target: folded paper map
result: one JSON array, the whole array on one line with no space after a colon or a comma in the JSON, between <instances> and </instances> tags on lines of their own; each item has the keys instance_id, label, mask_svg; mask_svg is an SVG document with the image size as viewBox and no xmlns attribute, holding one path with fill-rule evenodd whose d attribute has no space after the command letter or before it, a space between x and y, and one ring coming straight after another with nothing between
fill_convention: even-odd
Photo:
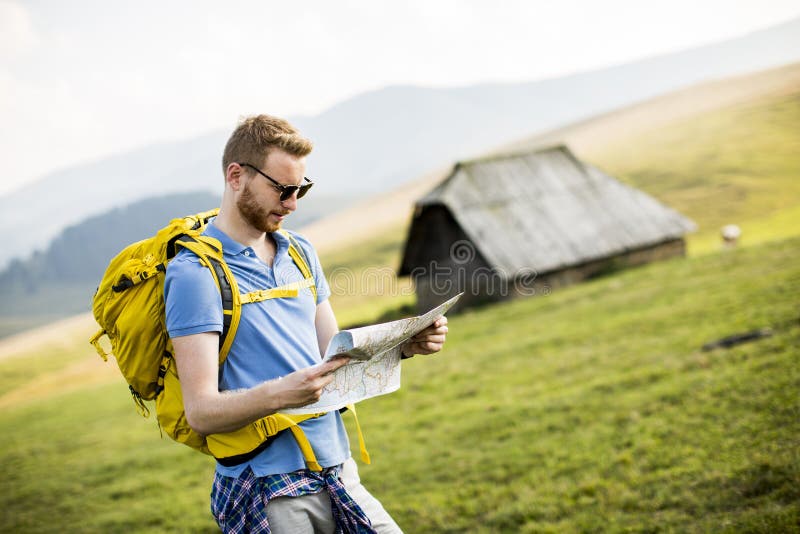
<instances>
[{"instance_id":1,"label":"folded paper map","mask_svg":"<svg viewBox=\"0 0 800 534\"><path fill-rule=\"evenodd\" d=\"M350 362L335 371L333 381L325 388L318 402L299 408L282 410L283 413L300 414L332 411L362 400L396 391L400 386L400 374L401 346L408 340L429 326L439 317L445 314L459 298L459 294L420 316L380 324L340 331L330 341L324 357L325 360L344 355L351 357Z\"/></svg>"}]
</instances>

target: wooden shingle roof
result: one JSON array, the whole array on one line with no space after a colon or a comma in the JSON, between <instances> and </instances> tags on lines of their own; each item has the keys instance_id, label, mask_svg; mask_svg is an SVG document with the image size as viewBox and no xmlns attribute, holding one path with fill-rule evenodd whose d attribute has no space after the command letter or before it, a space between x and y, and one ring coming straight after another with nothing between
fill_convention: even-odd
<instances>
[{"instance_id":1,"label":"wooden shingle roof","mask_svg":"<svg viewBox=\"0 0 800 534\"><path fill-rule=\"evenodd\" d=\"M612 178L596 168L581 162L563 145L537 151L472 160L456 164L448 178L416 203L419 210L431 205L444 205L493 268L509 274L524 269L535 269L540 274L679 238L696 228L693 222L644 193Z\"/></svg>"}]
</instances>

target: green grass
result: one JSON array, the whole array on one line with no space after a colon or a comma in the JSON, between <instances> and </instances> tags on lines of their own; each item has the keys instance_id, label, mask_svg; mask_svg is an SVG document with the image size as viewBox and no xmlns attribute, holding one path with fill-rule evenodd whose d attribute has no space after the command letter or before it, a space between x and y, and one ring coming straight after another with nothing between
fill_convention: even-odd
<instances>
[{"instance_id":1,"label":"green grass","mask_svg":"<svg viewBox=\"0 0 800 534\"><path fill-rule=\"evenodd\" d=\"M451 318L451 334L445 352L435 357L419 356L404 364L403 388L395 394L360 403L359 411L374 465L360 467L363 481L408 532L642 532L673 531L789 532L800 530L800 239L794 239L634 269L535 298L490 306ZM213 532L215 527L207 510L213 464L205 457L159 437L154 423L137 416L123 383L117 383L64 395L56 393L4 411L0 417L5 476L0 485L8 505L0 520L0 532L39 532L54 528L69 532ZM703 342L764 326L773 328L774 336L728 350L700 351ZM0 361L0 377L27 368L24 357ZM56 363L62 354L47 352L38 357ZM48 372L40 364L30 374Z\"/></svg>"},{"instance_id":2,"label":"green grass","mask_svg":"<svg viewBox=\"0 0 800 534\"><path fill-rule=\"evenodd\" d=\"M403 468L386 472L363 471L365 483L393 496L391 510L409 531L461 532L592 531L715 531L727 526L734 530L766 532L797 529L800 518L800 309L800 239L776 245L651 266L554 293L548 297L495 306L453 318L450 343L442 356L405 365L405 388L397 394L368 403L359 412L371 434L379 424L386 437L375 458ZM777 331L773 337L727 351L704 353L698 349L706 341L769 325ZM380 414L404 414L400 426L397 415L383 419Z\"/></svg>"},{"instance_id":3,"label":"green grass","mask_svg":"<svg viewBox=\"0 0 800 534\"><path fill-rule=\"evenodd\" d=\"M614 176L649 193L694 220L699 226L697 234L689 237L690 253L702 253L718 249L720 228L726 224L737 224L743 229L743 239L753 243L771 239L781 239L800 234L800 127L800 91L778 97L770 97L677 121L669 125L632 138L623 136L611 147L581 155ZM771 228L765 232L764 219L772 220Z\"/></svg>"},{"instance_id":4,"label":"green grass","mask_svg":"<svg viewBox=\"0 0 800 534\"><path fill-rule=\"evenodd\" d=\"M341 328L372 323L381 318L387 320L395 317L397 310L407 310L413 307L415 300L413 285L408 277L398 280L397 275L407 228L402 225L392 230L348 249L321 255L321 260L332 291L331 301Z\"/></svg>"},{"instance_id":5,"label":"green grass","mask_svg":"<svg viewBox=\"0 0 800 534\"><path fill-rule=\"evenodd\" d=\"M800 234L800 205L793 208L789 208L761 217L753 217L739 226L745 231L739 244L748 245L758 244L790 237ZM723 246L718 232L704 232L690 238L689 243L689 254L705 253L720 250Z\"/></svg>"},{"instance_id":6,"label":"green grass","mask_svg":"<svg viewBox=\"0 0 800 534\"><path fill-rule=\"evenodd\" d=\"M136 414L124 384L119 383L54 398L4 413L0 418L4 441L3 445L4 479L2 483L6 506L0 522L0 532L213 532L219 531L206 510L213 473L213 461L165 439L161 440L154 420L144 420Z\"/></svg>"},{"instance_id":7,"label":"green grass","mask_svg":"<svg viewBox=\"0 0 800 534\"><path fill-rule=\"evenodd\" d=\"M0 397L25 384L29 383L34 377L50 373L56 373L86 358L87 350L84 346L60 343L51 343L35 352L12 358L6 361L0 360Z\"/></svg>"}]
</instances>

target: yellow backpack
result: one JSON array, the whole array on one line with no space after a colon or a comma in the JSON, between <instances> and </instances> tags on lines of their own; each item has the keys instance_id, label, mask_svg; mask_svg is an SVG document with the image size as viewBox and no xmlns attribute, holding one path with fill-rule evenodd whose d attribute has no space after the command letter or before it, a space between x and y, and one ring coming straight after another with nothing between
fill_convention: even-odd
<instances>
[{"instance_id":1,"label":"yellow backpack","mask_svg":"<svg viewBox=\"0 0 800 534\"><path fill-rule=\"evenodd\" d=\"M273 414L258 420L234 432L204 436L195 432L187 423L172 345L166 330L163 288L167 263L183 248L191 250L210 271L222 295L224 324L220 340L219 364L223 363L233 342L240 318L241 305L268 299L297 297L301 288L309 287L316 301L316 289L311 271L302 249L289 232L281 231L290 241L289 254L303 275L305 281L275 288L240 294L233 275L223 259L221 242L202 234L209 220L218 214L218 209L173 220L152 237L128 246L111 261L93 298L93 313L101 328L89 341L105 361L108 355L99 342L103 334L110 340L111 350L125 379L139 411L146 418L151 413L144 401L154 400L159 427L176 441L213 456L224 465L234 465L255 457L280 431L288 429L292 432L303 454L309 469L321 471L310 444L298 423L324 414L293 415ZM359 427L359 440L364 461L369 462Z\"/></svg>"}]
</instances>

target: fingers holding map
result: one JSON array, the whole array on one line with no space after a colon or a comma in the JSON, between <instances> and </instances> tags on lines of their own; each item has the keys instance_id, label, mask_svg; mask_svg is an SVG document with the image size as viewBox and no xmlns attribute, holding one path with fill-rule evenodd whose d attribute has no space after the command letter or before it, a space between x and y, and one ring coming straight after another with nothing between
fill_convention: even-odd
<instances>
[{"instance_id":1,"label":"fingers holding map","mask_svg":"<svg viewBox=\"0 0 800 534\"><path fill-rule=\"evenodd\" d=\"M324 357L325 361L341 356L349 356L350 362L333 372L334 379L325 388L319 401L303 407L283 411L285 413L300 414L332 411L368 398L390 393L400 388L400 365L402 344L426 329L438 318L446 313L460 298L459 294L422 315L405 319L363 327L340 331L331 339Z\"/></svg>"}]
</instances>

